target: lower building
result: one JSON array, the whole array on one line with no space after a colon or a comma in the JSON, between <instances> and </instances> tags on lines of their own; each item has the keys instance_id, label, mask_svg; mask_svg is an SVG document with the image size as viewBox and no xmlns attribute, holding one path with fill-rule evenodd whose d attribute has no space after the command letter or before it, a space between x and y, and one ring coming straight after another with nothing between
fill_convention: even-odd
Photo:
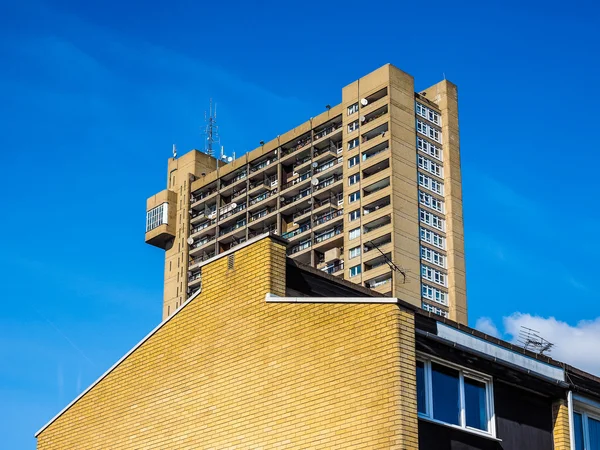
<instances>
[{"instance_id":1,"label":"lower building","mask_svg":"<svg viewBox=\"0 0 600 450\"><path fill-rule=\"evenodd\" d=\"M202 263L197 292L36 434L39 450L63 449L323 449L536 450L597 449L600 402L600 380L574 368L491 337L396 298L386 296L286 257L287 240L265 233Z\"/></svg>"}]
</instances>

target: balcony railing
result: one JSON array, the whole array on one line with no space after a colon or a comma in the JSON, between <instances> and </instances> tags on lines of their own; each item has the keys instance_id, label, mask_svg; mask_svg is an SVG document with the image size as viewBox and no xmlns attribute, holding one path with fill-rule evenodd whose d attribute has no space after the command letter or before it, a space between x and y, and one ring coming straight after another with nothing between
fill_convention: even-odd
<instances>
[{"instance_id":1,"label":"balcony railing","mask_svg":"<svg viewBox=\"0 0 600 450\"><path fill-rule=\"evenodd\" d=\"M245 179L247 177L247 173L244 169L244 171L237 175L237 176L230 180L224 181L222 179L222 183L221 188L226 187L231 185L238 181Z\"/></svg>"},{"instance_id":2,"label":"balcony railing","mask_svg":"<svg viewBox=\"0 0 600 450\"><path fill-rule=\"evenodd\" d=\"M265 179L261 179L250 182L249 187L250 191L251 190L262 185L266 186L268 188L273 188L277 186L278 182L277 176L273 176Z\"/></svg>"},{"instance_id":3,"label":"balcony railing","mask_svg":"<svg viewBox=\"0 0 600 450\"><path fill-rule=\"evenodd\" d=\"M310 212L311 210L311 208L309 207L297 212L292 215L292 219L295 221L297 218L302 216Z\"/></svg>"},{"instance_id":4,"label":"balcony railing","mask_svg":"<svg viewBox=\"0 0 600 450\"><path fill-rule=\"evenodd\" d=\"M318 208L325 205L329 204L333 204L334 206L338 206L340 203L343 204L343 194L340 194L332 198L330 197L329 197L319 201L315 202L315 208Z\"/></svg>"},{"instance_id":5,"label":"balcony railing","mask_svg":"<svg viewBox=\"0 0 600 450\"><path fill-rule=\"evenodd\" d=\"M206 244L207 243L208 243L215 240L215 236L208 236L203 239L199 241L192 244L192 248L194 249Z\"/></svg>"},{"instance_id":6,"label":"balcony railing","mask_svg":"<svg viewBox=\"0 0 600 450\"><path fill-rule=\"evenodd\" d=\"M298 229L288 232L282 234L282 238L289 239L293 238L293 237L311 229L311 224L307 223L298 228Z\"/></svg>"},{"instance_id":7,"label":"balcony railing","mask_svg":"<svg viewBox=\"0 0 600 450\"><path fill-rule=\"evenodd\" d=\"M277 158L275 156L274 158L268 159L257 164L258 165L252 166L251 165L250 172L255 172L260 170L266 167L275 161L276 161Z\"/></svg>"},{"instance_id":8,"label":"balcony railing","mask_svg":"<svg viewBox=\"0 0 600 450\"><path fill-rule=\"evenodd\" d=\"M193 228L192 229L190 233L190 234L194 234L210 226L215 224L217 222L214 220L210 220L212 221L207 221Z\"/></svg>"},{"instance_id":9,"label":"balcony railing","mask_svg":"<svg viewBox=\"0 0 600 450\"><path fill-rule=\"evenodd\" d=\"M200 278L201 278L202 275L201 272L198 272L188 277L188 283L190 283Z\"/></svg>"},{"instance_id":10,"label":"balcony railing","mask_svg":"<svg viewBox=\"0 0 600 450\"><path fill-rule=\"evenodd\" d=\"M261 218L266 216L276 210L276 208L273 207L269 208L265 208L251 215L248 222L252 222L260 219Z\"/></svg>"},{"instance_id":11,"label":"balcony railing","mask_svg":"<svg viewBox=\"0 0 600 450\"><path fill-rule=\"evenodd\" d=\"M342 123L337 123L332 125L331 125L322 130L317 133L315 133L314 138L316 140L321 138L337 130L342 127Z\"/></svg>"},{"instance_id":12,"label":"balcony railing","mask_svg":"<svg viewBox=\"0 0 600 450\"><path fill-rule=\"evenodd\" d=\"M243 188L238 190L234 190L231 197L232 199L242 195L246 193L247 192L247 188L244 186Z\"/></svg>"},{"instance_id":13,"label":"balcony railing","mask_svg":"<svg viewBox=\"0 0 600 450\"><path fill-rule=\"evenodd\" d=\"M343 229L342 227L336 227L338 228L331 229L317 236L315 236L315 243L320 243L330 239L342 233Z\"/></svg>"},{"instance_id":14,"label":"balcony railing","mask_svg":"<svg viewBox=\"0 0 600 450\"><path fill-rule=\"evenodd\" d=\"M332 274L336 272L340 271L344 269L344 261L340 261L340 262L333 264L331 264L321 269L323 271L329 274Z\"/></svg>"},{"instance_id":15,"label":"balcony railing","mask_svg":"<svg viewBox=\"0 0 600 450\"><path fill-rule=\"evenodd\" d=\"M304 173L297 178L289 182L282 185L282 191L297 184L302 182L311 177L312 173L310 169L308 171Z\"/></svg>"},{"instance_id":16,"label":"balcony railing","mask_svg":"<svg viewBox=\"0 0 600 450\"><path fill-rule=\"evenodd\" d=\"M366 287L370 288L371 289L390 283L391 283L391 278L387 278L389 279L379 280L381 281L367 282L365 283Z\"/></svg>"},{"instance_id":17,"label":"balcony railing","mask_svg":"<svg viewBox=\"0 0 600 450\"><path fill-rule=\"evenodd\" d=\"M294 254L309 248L312 246L312 242L309 240L307 240L295 246L290 249L290 254Z\"/></svg>"},{"instance_id":18,"label":"balcony railing","mask_svg":"<svg viewBox=\"0 0 600 450\"><path fill-rule=\"evenodd\" d=\"M302 165L311 160L311 156L307 156L297 161L293 164L293 168L294 170L298 167Z\"/></svg>"},{"instance_id":19,"label":"balcony railing","mask_svg":"<svg viewBox=\"0 0 600 450\"><path fill-rule=\"evenodd\" d=\"M229 211L221 214L220 219L220 220L224 220L246 209L247 206L246 203L242 203Z\"/></svg>"},{"instance_id":20,"label":"balcony railing","mask_svg":"<svg viewBox=\"0 0 600 450\"><path fill-rule=\"evenodd\" d=\"M314 225L317 226L332 220L342 215L343 213L343 209L333 211L320 216L314 220Z\"/></svg>"},{"instance_id":21,"label":"balcony railing","mask_svg":"<svg viewBox=\"0 0 600 450\"><path fill-rule=\"evenodd\" d=\"M339 164L344 160L341 156L340 158L334 159L331 160L326 163L319 166L315 169L315 173L319 173L324 171Z\"/></svg>"},{"instance_id":22,"label":"balcony railing","mask_svg":"<svg viewBox=\"0 0 600 450\"><path fill-rule=\"evenodd\" d=\"M224 229L220 231L219 236L222 236L231 232L235 230L246 226L246 221L245 219L241 221L230 227Z\"/></svg>"},{"instance_id":23,"label":"balcony railing","mask_svg":"<svg viewBox=\"0 0 600 450\"><path fill-rule=\"evenodd\" d=\"M271 224L270 226L266 227L264 227L260 230L249 231L249 233L248 237L251 238L266 233L273 233L277 234L277 228L276 224Z\"/></svg>"},{"instance_id":24,"label":"balcony railing","mask_svg":"<svg viewBox=\"0 0 600 450\"><path fill-rule=\"evenodd\" d=\"M264 192L256 196L251 198L249 202L250 206L251 206L260 202L276 194L278 190L273 190L275 191L270 191Z\"/></svg>"},{"instance_id":25,"label":"balcony railing","mask_svg":"<svg viewBox=\"0 0 600 450\"><path fill-rule=\"evenodd\" d=\"M300 193L296 195L289 199L283 200L283 206L288 205L297 201L311 194L311 189L310 187L306 189L301 191L300 192Z\"/></svg>"},{"instance_id":26,"label":"balcony railing","mask_svg":"<svg viewBox=\"0 0 600 450\"><path fill-rule=\"evenodd\" d=\"M362 160L365 161L387 150L388 150L389 146L387 145L371 153L365 152L362 156Z\"/></svg>"},{"instance_id":27,"label":"balcony railing","mask_svg":"<svg viewBox=\"0 0 600 450\"><path fill-rule=\"evenodd\" d=\"M325 180L321 182L316 186L315 187L315 191L317 191L333 184L339 181L343 178L343 174L339 174L330 177Z\"/></svg>"},{"instance_id":28,"label":"balcony railing","mask_svg":"<svg viewBox=\"0 0 600 450\"><path fill-rule=\"evenodd\" d=\"M209 189L209 190L195 194L190 195L190 204L192 204L205 198L208 197L216 192L216 189Z\"/></svg>"}]
</instances>

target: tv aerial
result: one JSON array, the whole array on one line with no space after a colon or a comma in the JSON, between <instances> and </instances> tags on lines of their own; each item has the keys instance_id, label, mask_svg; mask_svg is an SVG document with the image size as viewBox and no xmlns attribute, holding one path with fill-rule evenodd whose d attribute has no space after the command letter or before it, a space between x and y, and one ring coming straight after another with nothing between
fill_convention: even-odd
<instances>
[{"instance_id":1,"label":"tv aerial","mask_svg":"<svg viewBox=\"0 0 600 450\"><path fill-rule=\"evenodd\" d=\"M547 356L551 351L552 347L554 347L554 344L540 336L539 331L534 330L525 326L521 326L519 332L518 341L521 345L524 348L538 354Z\"/></svg>"}]
</instances>

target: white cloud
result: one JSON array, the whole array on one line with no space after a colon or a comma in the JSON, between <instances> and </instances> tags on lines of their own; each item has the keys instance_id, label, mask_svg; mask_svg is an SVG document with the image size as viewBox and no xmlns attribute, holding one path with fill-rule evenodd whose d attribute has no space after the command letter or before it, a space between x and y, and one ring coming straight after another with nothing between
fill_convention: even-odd
<instances>
[{"instance_id":1,"label":"white cloud","mask_svg":"<svg viewBox=\"0 0 600 450\"><path fill-rule=\"evenodd\" d=\"M592 321L580 321L574 326L553 317L546 318L518 312L503 318L504 333L510 337L509 341L517 344L519 332L522 326L536 330L544 338L554 344L550 354L555 359L569 364L580 369L600 376L600 359L598 351L600 347L600 316ZM477 320L475 328L492 336L501 336L496 326L490 318L482 317ZM497 334L493 334L494 330Z\"/></svg>"},{"instance_id":2,"label":"white cloud","mask_svg":"<svg viewBox=\"0 0 600 450\"><path fill-rule=\"evenodd\" d=\"M477 320L475 327L478 330L484 333L494 337L499 338L500 334L496 326L493 322L489 317L482 317Z\"/></svg>"}]
</instances>

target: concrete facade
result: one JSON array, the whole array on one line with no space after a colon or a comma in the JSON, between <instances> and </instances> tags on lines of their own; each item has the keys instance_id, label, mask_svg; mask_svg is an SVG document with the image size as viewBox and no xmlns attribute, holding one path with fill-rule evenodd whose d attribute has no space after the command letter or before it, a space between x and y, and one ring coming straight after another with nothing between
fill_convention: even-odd
<instances>
[{"instance_id":1,"label":"concrete facade","mask_svg":"<svg viewBox=\"0 0 600 450\"><path fill-rule=\"evenodd\" d=\"M413 77L388 64L344 87L341 103L229 163L217 160L197 151L169 161L168 189L177 193L176 232L169 243L164 229L160 231L161 240L156 239L154 230L147 230L146 241L166 250L165 283L163 317L168 317L198 289L198 268L201 262L265 232L277 233L290 241L288 255L294 259L387 295L395 296L413 304L462 323L467 323L467 314L457 88L445 80L416 94Z\"/></svg>"}]
</instances>

